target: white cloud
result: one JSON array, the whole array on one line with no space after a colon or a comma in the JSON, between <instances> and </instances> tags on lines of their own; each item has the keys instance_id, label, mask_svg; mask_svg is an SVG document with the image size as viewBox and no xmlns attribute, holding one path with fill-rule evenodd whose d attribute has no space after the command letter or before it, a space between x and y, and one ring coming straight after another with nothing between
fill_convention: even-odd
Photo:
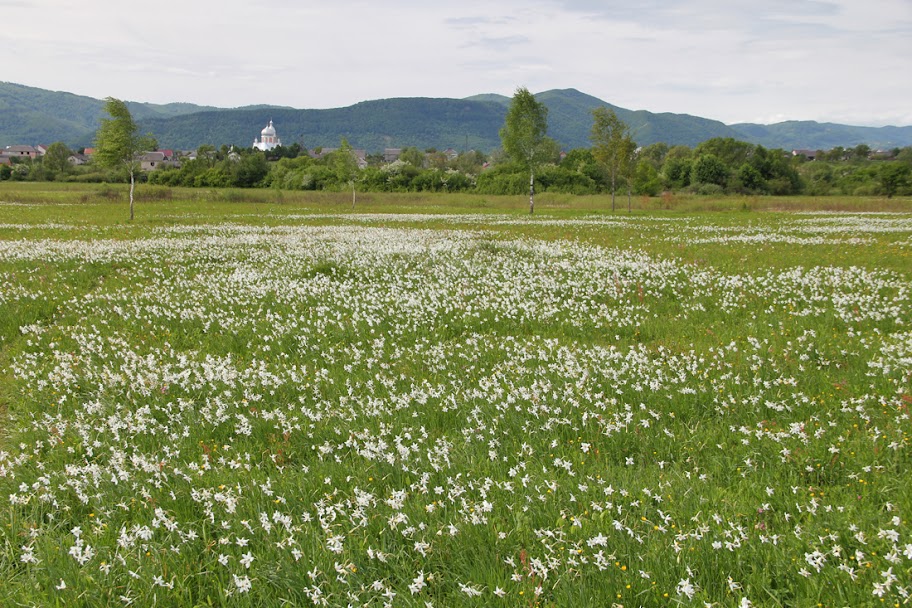
<instances>
[{"instance_id":1,"label":"white cloud","mask_svg":"<svg viewBox=\"0 0 912 608\"><path fill-rule=\"evenodd\" d=\"M123 0L89 0L75 5L57 0L0 0L5 22L0 41L9 54L4 66L5 80L88 95L158 102L184 101L229 107L259 102L311 108L344 106L366 99L405 96L462 97L487 91L510 95L518 84L534 90L573 87L627 108L687 113L733 122L769 117L849 121L857 124L912 123L907 104L912 88L907 75L912 67L912 6L908 0L769 0L764 3L723 0L652 0L636 3L613 0L506 0L497 4L475 0L439 5L414 1L383 3L343 0L314 7L287 0L266 0L237 4L198 0L175 7L140 11Z\"/></svg>"}]
</instances>

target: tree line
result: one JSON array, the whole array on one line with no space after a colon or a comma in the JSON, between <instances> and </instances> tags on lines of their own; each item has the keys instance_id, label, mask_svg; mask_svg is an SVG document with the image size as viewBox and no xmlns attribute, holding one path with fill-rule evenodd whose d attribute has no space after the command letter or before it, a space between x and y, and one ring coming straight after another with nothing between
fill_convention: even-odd
<instances>
[{"instance_id":1,"label":"tree line","mask_svg":"<svg viewBox=\"0 0 912 608\"><path fill-rule=\"evenodd\" d=\"M656 143L639 148L629 128L608 107L593 110L589 147L562 152L558 144L547 136L547 110L526 88L517 89L500 132L502 147L488 154L467 150L455 156L432 150L404 149L398 160L388 164L379 153L357 158L347 141L330 154L311 154L298 143L264 153L254 149L201 146L193 159L182 159L178 165L139 173L137 155L156 146L152 136L141 136L124 103L109 97L105 107L108 116L96 136L96 154L86 166L72 166L67 160L71 153L62 142L53 144L43 158L15 162L12 166L0 165L0 180L100 182L130 182L136 180L165 186L267 188L294 190L351 190L354 205L358 191L476 192L480 194L529 194L532 213L536 191L581 194L611 193L613 209L617 192L630 196L656 196L664 192L703 194L912 196L912 146L876 154L865 145L812 153L814 159L729 138L712 138L692 148Z\"/></svg>"}]
</instances>

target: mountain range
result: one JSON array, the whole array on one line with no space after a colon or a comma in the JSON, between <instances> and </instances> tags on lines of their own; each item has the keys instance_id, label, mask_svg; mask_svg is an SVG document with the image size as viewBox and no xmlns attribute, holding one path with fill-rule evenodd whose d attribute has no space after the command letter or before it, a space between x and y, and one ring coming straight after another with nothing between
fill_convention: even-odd
<instances>
[{"instance_id":1,"label":"mountain range","mask_svg":"<svg viewBox=\"0 0 912 608\"><path fill-rule=\"evenodd\" d=\"M319 110L260 105L229 109L183 103L155 104L132 102L126 103L143 132L151 132L163 148L194 149L203 144L249 146L270 119L286 146L297 142L307 149L337 146L344 136L354 147L376 152L388 147L448 148L490 151L500 145L499 133L511 99L503 95L485 94L462 99L401 98L366 101L344 108ZM565 149L588 147L592 108L608 106L629 126L634 138L640 146L658 142L691 146L715 137L729 137L772 148L795 149L829 149L836 146L853 147L859 144L885 149L912 145L912 126L874 128L808 121L792 121L768 125L746 123L727 125L719 121L690 115L624 109L571 88L541 92L535 97L548 107L549 134ZM75 148L91 145L103 112L104 101L83 96L0 82L0 147L16 144L47 144L60 140Z\"/></svg>"}]
</instances>

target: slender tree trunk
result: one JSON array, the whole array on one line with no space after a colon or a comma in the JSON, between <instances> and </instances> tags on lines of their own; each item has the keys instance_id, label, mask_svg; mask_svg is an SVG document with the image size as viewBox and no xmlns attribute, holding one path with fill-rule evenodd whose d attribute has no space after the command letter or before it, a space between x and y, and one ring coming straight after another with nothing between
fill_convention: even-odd
<instances>
[{"instance_id":1,"label":"slender tree trunk","mask_svg":"<svg viewBox=\"0 0 912 608\"><path fill-rule=\"evenodd\" d=\"M628 180L627 187L628 208L628 213L631 213L631 187L629 182Z\"/></svg>"},{"instance_id":2,"label":"slender tree trunk","mask_svg":"<svg viewBox=\"0 0 912 608\"><path fill-rule=\"evenodd\" d=\"M612 204L612 212L616 211L615 210L615 203L616 181L616 177L614 172L612 169L611 182L611 190L612 196L611 200Z\"/></svg>"},{"instance_id":3,"label":"slender tree trunk","mask_svg":"<svg viewBox=\"0 0 912 608\"><path fill-rule=\"evenodd\" d=\"M129 171L130 177L130 189L129 193L130 215L130 221L132 222L134 219L134 187L135 183L134 176L134 171L132 166Z\"/></svg>"},{"instance_id":4,"label":"slender tree trunk","mask_svg":"<svg viewBox=\"0 0 912 608\"><path fill-rule=\"evenodd\" d=\"M356 200L356 191L354 182L351 183L352 187L352 192L353 196L352 201L352 210L356 209L355 208Z\"/></svg>"},{"instance_id":5,"label":"slender tree trunk","mask_svg":"<svg viewBox=\"0 0 912 608\"><path fill-rule=\"evenodd\" d=\"M530 171L530 215L534 214L534 171Z\"/></svg>"}]
</instances>

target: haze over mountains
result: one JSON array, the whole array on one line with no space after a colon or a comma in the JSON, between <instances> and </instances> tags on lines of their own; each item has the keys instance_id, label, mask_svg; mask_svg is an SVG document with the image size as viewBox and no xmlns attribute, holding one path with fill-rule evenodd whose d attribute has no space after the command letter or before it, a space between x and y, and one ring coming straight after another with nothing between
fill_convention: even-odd
<instances>
[{"instance_id":1,"label":"haze over mountains","mask_svg":"<svg viewBox=\"0 0 912 608\"><path fill-rule=\"evenodd\" d=\"M343 136L355 147L375 151L388 147L476 149L487 152L500 146L499 134L511 98L487 93L464 99L403 98L366 101L341 109L305 110L265 105L226 109L184 103L158 104L128 102L128 106L143 131L153 133L162 148L194 149L203 144L249 146L269 120L273 120L284 145L299 143L305 148L336 147ZM747 123L731 125L692 115L625 110L574 89L542 91L535 96L549 108L549 133L565 150L590 146L591 109L601 106L611 107L630 128L639 145L661 142L691 146L715 137L730 137L771 148L825 150L836 146L851 147L864 143L875 149L912 146L912 126L872 128L808 121L792 121L769 125ZM10 83L0 83L0 147L15 144L48 144L60 140L75 148L91 145L103 111L104 101L64 92L56 92Z\"/></svg>"}]
</instances>

